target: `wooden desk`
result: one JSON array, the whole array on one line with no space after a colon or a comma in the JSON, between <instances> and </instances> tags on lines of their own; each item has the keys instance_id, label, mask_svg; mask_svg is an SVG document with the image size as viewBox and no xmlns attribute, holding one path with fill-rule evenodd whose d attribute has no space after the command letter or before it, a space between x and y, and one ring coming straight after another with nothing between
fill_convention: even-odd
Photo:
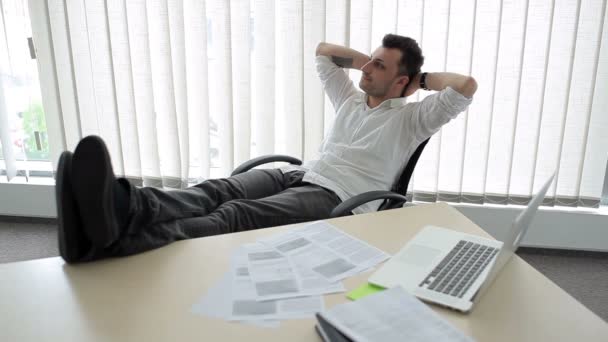
<instances>
[{"instance_id":1,"label":"wooden desk","mask_svg":"<svg viewBox=\"0 0 608 342\"><path fill-rule=\"evenodd\" d=\"M234 247L290 228L287 226L184 241L153 251L126 258L120 258L73 266L65 264L59 257L0 265L0 341L272 341L320 341L313 329L314 319L283 321L280 328L262 328L199 316L191 313L190 308L228 269L228 259ZM466 315L430 306L466 333L481 341L608 341L608 324L602 320L521 259L517 256L505 268L492 287L471 314ZM377 213L333 219L331 223L391 254L395 253L424 225L433 224L483 236L489 235L453 208L445 204L432 204ZM345 286L350 290L365 282L370 273L366 273L345 280ZM327 308L346 300L344 294L326 295Z\"/></svg>"}]
</instances>

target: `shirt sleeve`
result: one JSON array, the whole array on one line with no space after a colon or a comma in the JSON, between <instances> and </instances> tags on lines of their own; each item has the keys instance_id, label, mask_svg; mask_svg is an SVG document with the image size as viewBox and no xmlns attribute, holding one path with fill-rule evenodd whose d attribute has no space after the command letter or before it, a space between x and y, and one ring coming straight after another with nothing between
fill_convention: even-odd
<instances>
[{"instance_id":1,"label":"shirt sleeve","mask_svg":"<svg viewBox=\"0 0 608 342\"><path fill-rule=\"evenodd\" d=\"M424 141L438 131L441 127L466 109L472 101L472 98L467 98L450 87L448 87L443 90L428 96L419 102L412 103L413 109L413 119L410 123L418 141Z\"/></svg>"},{"instance_id":2,"label":"shirt sleeve","mask_svg":"<svg viewBox=\"0 0 608 342\"><path fill-rule=\"evenodd\" d=\"M320 55L315 58L317 72L324 88L325 92L336 110L350 97L357 94L357 91L355 87L345 71L332 62L329 57Z\"/></svg>"}]
</instances>

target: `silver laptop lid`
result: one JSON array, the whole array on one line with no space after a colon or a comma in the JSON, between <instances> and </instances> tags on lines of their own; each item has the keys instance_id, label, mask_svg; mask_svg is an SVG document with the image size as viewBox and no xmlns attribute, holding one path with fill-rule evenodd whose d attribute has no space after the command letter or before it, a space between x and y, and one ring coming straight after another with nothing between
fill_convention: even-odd
<instances>
[{"instance_id":1,"label":"silver laptop lid","mask_svg":"<svg viewBox=\"0 0 608 342\"><path fill-rule=\"evenodd\" d=\"M500 271L513 255L519 246L521 240L525 235L539 206L543 201L546 194L554 179L555 172L546 182L537 194L533 197L528 205L514 220L511 228L507 233L503 246L496 258L496 260L483 284L472 300L474 302L478 301L487 288L491 285L493 281Z\"/></svg>"},{"instance_id":2,"label":"silver laptop lid","mask_svg":"<svg viewBox=\"0 0 608 342\"><path fill-rule=\"evenodd\" d=\"M505 239L503 247L504 251L512 254L516 251L520 244L521 240L526 233L536 213L538 208L542 203L546 194L554 179L554 173L546 182L536 195L532 199L525 210L520 213L515 219L512 224L512 228Z\"/></svg>"}]
</instances>

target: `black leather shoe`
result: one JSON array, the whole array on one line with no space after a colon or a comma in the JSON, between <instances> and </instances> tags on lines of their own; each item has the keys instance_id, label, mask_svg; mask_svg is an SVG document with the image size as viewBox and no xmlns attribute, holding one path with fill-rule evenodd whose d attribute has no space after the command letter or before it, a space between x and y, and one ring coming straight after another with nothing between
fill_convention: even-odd
<instances>
[{"instance_id":1,"label":"black leather shoe","mask_svg":"<svg viewBox=\"0 0 608 342\"><path fill-rule=\"evenodd\" d=\"M80 141L73 155L72 174L72 181L75 199L84 225L84 232L95 247L102 249L113 243L119 237L119 226L116 218L113 189L116 179L112 167L109 153L105 144L99 136L87 136Z\"/></svg>"},{"instance_id":2,"label":"black leather shoe","mask_svg":"<svg viewBox=\"0 0 608 342\"><path fill-rule=\"evenodd\" d=\"M72 263L82 261L91 249L91 243L87 238L82 230L82 224L73 194L71 180L72 152L65 151L60 156L57 170L55 191L58 222L58 244L61 257L68 263Z\"/></svg>"}]
</instances>

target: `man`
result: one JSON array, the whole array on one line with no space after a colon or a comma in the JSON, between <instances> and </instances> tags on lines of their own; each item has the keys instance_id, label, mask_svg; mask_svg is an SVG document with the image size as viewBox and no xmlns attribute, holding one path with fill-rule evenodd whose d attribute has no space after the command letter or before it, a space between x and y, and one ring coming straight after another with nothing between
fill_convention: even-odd
<instances>
[{"instance_id":1,"label":"man","mask_svg":"<svg viewBox=\"0 0 608 342\"><path fill-rule=\"evenodd\" d=\"M62 257L69 262L84 262L106 257L129 255L160 247L177 240L328 218L331 210L343 201L357 194L372 190L388 190L417 146L468 106L478 86L472 77L449 73L419 73L424 59L419 46L410 38L389 34L384 37L382 44L370 57L345 47L324 43L319 44L316 51L317 70L326 92L336 110L334 126L320 148L319 159L307 162L303 167L290 166L279 169L255 170L224 179L213 179L184 190L165 191L153 188L136 188L122 178L115 178L107 149L100 138L93 136L82 139L73 154L64 151L59 161L56 191L59 223L59 246ZM409 96L421 88L438 91L420 102L406 103L402 96ZM363 71L359 86L365 93L358 92L342 68L354 68ZM362 213L377 210L377 204L368 203L352 211Z\"/></svg>"}]
</instances>

